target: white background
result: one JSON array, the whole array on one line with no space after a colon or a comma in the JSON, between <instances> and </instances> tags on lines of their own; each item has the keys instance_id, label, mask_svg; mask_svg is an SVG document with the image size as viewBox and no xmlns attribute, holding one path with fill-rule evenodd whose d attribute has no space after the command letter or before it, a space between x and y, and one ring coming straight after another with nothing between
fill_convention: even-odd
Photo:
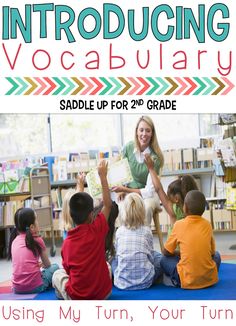
<instances>
[{"instance_id":1,"label":"white background","mask_svg":"<svg viewBox=\"0 0 236 326\"><path fill-rule=\"evenodd\" d=\"M73 29L77 39L76 43L68 44L64 38L62 42L54 42L53 25L53 13L50 18L48 29L48 40L39 40L37 36L39 22L33 17L33 44L26 45L20 37L16 40L3 41L12 59L17 48L22 42L22 50L18 58L15 69L11 72L0 44L0 113L11 113L64 113L59 108L59 102L61 98L70 99L62 96L4 96L10 85L5 80L5 76L42 76L142 76L208 76L218 76L216 60L218 49L227 54L231 49L235 60L235 49L236 11L235 1L221 1L227 4L230 9L230 34L227 40L221 44L211 41L208 37L206 44L199 45L194 38L189 41L171 41L164 44L165 60L163 71L158 70L154 62L150 68L141 72L134 64L134 56L137 49L148 49L155 54L159 43L150 35L145 41L136 43L129 38L125 30L123 35L118 39L111 41L118 54L126 57L129 64L123 69L116 71L109 71L107 61L109 41L104 41L101 35L95 39L90 41L83 40L76 31L76 25ZM198 324L210 326L225 325L235 325L236 318L235 301L130 301L72 302L52 301L48 302L42 301L0 301L0 325L15 325L70 325L76 324L87 325L150 325L188 325L193 321L194 325ZM170 96L161 98L171 100L177 99L177 113L192 113L235 112L235 105L234 101L236 93L234 89L228 96ZM134 321L117 319L113 320L97 319L95 305L101 305L109 309L127 309ZM32 66L32 54L39 48L47 50L52 58L52 64L48 70L38 73ZM170 63L173 53L178 50L185 50L189 59L189 65L186 71L174 71ZM165 321L157 314L154 320L148 306L171 310L186 309L182 319L175 320L171 317ZM101 55L101 69L97 71L88 71L84 68L86 52L96 49ZM230 309L234 310L234 316L233 320L225 318L225 314L221 313L219 318L211 319L208 314L205 320L201 313L201 305L206 305L212 309ZM76 12L88 6L94 7L101 11L103 1L83 1L65 0L63 1L54 1L55 4L66 4L74 8ZM60 52L67 50L75 53L76 66L72 71L64 71L59 64ZM81 319L79 323L68 320L60 320L58 311L61 306L71 308L75 310L81 309ZM130 1L113 2L124 8L131 8L139 9L143 6L150 6L150 10L163 2L158 1ZM39 309L45 311L44 321L40 323L32 318L24 319L21 312L32 308L36 313ZM209 7L214 1L197 1L164 1L173 6L179 5L188 6L196 10L198 3L205 3ZM2 315L3 307L7 308L18 309L21 316L20 320L4 320ZM209 51L204 67L199 71L196 65L196 53L198 49ZM4 1L4 5L16 6L23 10L25 3L44 3L48 1ZM236 65L234 61L232 70L228 78L235 83L235 71ZM153 111L149 111L143 106L132 113L154 113ZM102 97L84 96L82 100L101 100ZM102 98L109 101L114 100L120 100L120 97L106 97ZM111 110L103 113L121 113L121 111ZM137 97L122 97L122 100L130 100ZM141 96L146 102L150 97ZM133 111L124 111L126 115ZM82 110L78 113L89 113Z\"/></svg>"},{"instance_id":2,"label":"white background","mask_svg":"<svg viewBox=\"0 0 236 326\"><path fill-rule=\"evenodd\" d=\"M214 23L226 22L230 23L230 32L228 38L223 42L215 42L209 37L206 26L206 42L202 44L198 43L192 31L190 40L175 40L174 38L167 42L163 42L163 69L160 71L160 59L159 52L160 42L155 39L149 27L149 35L145 40L138 42L133 41L128 34L127 23L127 9L135 9L136 25L136 32L140 31L142 19L142 7L149 7L149 17L155 7L163 3L159 1L129 1L112 2L121 7L125 15L126 21L125 29L120 37L112 40L103 40L102 31L95 39L85 40L81 37L77 29L76 19L71 29L76 40L74 43L68 43L64 32L61 41L55 41L54 12L49 12L47 29L48 33L47 39L39 39L39 13L32 13L32 34L33 38L31 44L25 44L19 30L17 40L4 40L0 46L0 77L1 87L0 92L1 112L61 113L66 112L60 110L59 103L60 99L78 99L78 96L67 97L63 96L32 96L7 96L3 95L11 88L10 83L3 78L8 76L31 77L95 76L114 77L122 76L127 77L131 76L154 77L174 77L178 76L187 77L221 77L218 71L217 54L221 53L221 64L226 67L229 62L229 51L232 51L232 68L230 74L226 77L236 85L235 42L234 32L236 28L236 4L232 1L222 1L230 9L230 19L223 20L217 13ZM227 96L183 96L141 96L145 100L151 99L164 100L177 100L176 110L167 113L210 113L231 112L236 110L233 103L236 93L235 87ZM39 48L48 52L51 58L51 63L48 69L40 71L35 69L32 63L32 56ZM206 4L206 18L209 9L214 2L210 0L202 1L190 1L179 1L170 0L164 2L172 7L175 13L175 6L191 7L197 18L198 4ZM120 55L126 59L125 68L110 70L108 64L110 43L112 43L114 55ZM87 1L76 1L71 0L61 1L56 0L54 4L68 5L74 9L77 18L81 10L88 7ZM79 99L87 100L106 99L110 102L105 113L120 113L122 110L111 110L111 100L121 99L120 97L104 96L83 96ZM85 56L90 51L98 51L100 58L100 68L96 70L89 70L84 67L87 62L95 59L95 55ZM187 58L187 70L174 70L172 66L176 61L183 59L182 55L172 56L177 51L185 51ZM137 49L141 52L140 58L146 59L146 51L150 50L150 63L147 69L140 69L135 61ZM74 62L74 67L70 70L64 70L60 63L60 56L64 50L74 53L74 57L67 56L65 63L69 65ZM5 56L2 45L4 43L10 59L14 60L19 44L22 44L16 63L15 68L11 70ZM4 1L4 5L17 6L24 17L24 6L28 1ZM165 15L160 15L160 25L165 33L168 24L175 26L175 19L167 21ZM153 109L148 111L146 103L135 111L129 110L123 113L153 113ZM95 8L102 14L103 1L89 1L89 6ZM208 52L202 56L202 65L200 70L197 66L197 50L204 50ZM44 66L47 62L46 56L40 55L36 60L38 65ZM86 19L86 28L93 29L94 23L93 19ZM116 28L118 19L113 15L111 27ZM122 100L126 99L130 101L139 97L127 96L122 96ZM89 113L84 109L70 113ZM30 4L48 2L47 1L31 1Z\"/></svg>"},{"instance_id":3,"label":"white background","mask_svg":"<svg viewBox=\"0 0 236 326\"><path fill-rule=\"evenodd\" d=\"M121 326L132 325L146 325L150 326L154 325L177 326L189 325L189 323L198 324L209 326L227 325L228 326L235 325L236 315L235 302L231 301L53 301L15 301L10 303L7 301L1 301L0 306L0 321L3 326L15 324L18 325L56 325L60 326L75 325L81 325L85 326L96 325L117 325ZM9 311L15 310L15 317L17 321L11 316L8 320L4 320L2 312L4 310L8 319L9 315ZM108 320L104 314L114 316ZM120 310L127 310L127 316L124 312L120 314ZM27 320L27 310L34 310L28 312L30 318ZM64 317L62 313L60 319L60 311L63 311ZM73 321L73 313L75 318Z\"/></svg>"}]
</instances>

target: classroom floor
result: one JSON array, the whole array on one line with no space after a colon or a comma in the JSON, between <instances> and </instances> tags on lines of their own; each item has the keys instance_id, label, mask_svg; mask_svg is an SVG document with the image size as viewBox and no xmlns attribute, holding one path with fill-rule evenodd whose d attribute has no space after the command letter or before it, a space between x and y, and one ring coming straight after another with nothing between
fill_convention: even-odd
<instances>
[{"instance_id":1,"label":"classroom floor","mask_svg":"<svg viewBox=\"0 0 236 326\"><path fill-rule=\"evenodd\" d=\"M220 252L222 259L222 261L230 263L236 263L236 249L233 250L229 248L233 245L236 247L236 236L235 232L231 232L227 233L215 233L216 247L216 249ZM0 282L2 282L10 279L11 277L11 262L6 260L7 259L0 259ZM61 265L60 246L60 241L56 243L57 247L56 256L54 257L50 257L51 262L54 263L58 263L60 267ZM159 242L158 243L158 238L155 234L154 237L154 246L155 250L160 251ZM49 252L50 248L50 242L47 244L49 245L48 250ZM165 242L165 238L164 236L164 240Z\"/></svg>"}]
</instances>

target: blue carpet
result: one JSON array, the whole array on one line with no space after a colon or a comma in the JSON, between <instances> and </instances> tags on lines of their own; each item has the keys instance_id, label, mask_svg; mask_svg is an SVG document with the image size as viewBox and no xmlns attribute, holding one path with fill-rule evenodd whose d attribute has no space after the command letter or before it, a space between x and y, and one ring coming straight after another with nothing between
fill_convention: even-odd
<instances>
[{"instance_id":1,"label":"blue carpet","mask_svg":"<svg viewBox=\"0 0 236 326\"><path fill-rule=\"evenodd\" d=\"M119 290L113 286L112 294L109 300L236 300L236 264L226 264L222 263L220 267L219 276L219 282L215 285L211 287L203 289L195 290L186 290L172 287L168 287L162 284L155 285L148 289L144 290L130 291ZM50 290L46 292L40 294L33 300L55 300L56 298L54 290Z\"/></svg>"}]
</instances>

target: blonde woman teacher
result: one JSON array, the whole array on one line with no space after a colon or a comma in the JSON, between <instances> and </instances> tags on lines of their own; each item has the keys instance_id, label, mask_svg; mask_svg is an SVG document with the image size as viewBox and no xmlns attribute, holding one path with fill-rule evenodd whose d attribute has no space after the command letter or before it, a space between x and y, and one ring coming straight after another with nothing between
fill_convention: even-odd
<instances>
[{"instance_id":1,"label":"blonde woman teacher","mask_svg":"<svg viewBox=\"0 0 236 326\"><path fill-rule=\"evenodd\" d=\"M136 192L144 199L147 223L150 227L154 211L157 207L161 212L159 198L156 193L144 159L146 154L150 154L154 162L155 171L159 174L159 172L163 165L164 161L163 155L159 146L156 135L154 124L151 118L147 116L142 116L136 124L134 141L127 143L122 150L122 154L123 158L127 158L130 166L133 179L133 181L125 186L117 186L111 190L119 194L118 198L121 200L128 193Z\"/></svg>"}]
</instances>

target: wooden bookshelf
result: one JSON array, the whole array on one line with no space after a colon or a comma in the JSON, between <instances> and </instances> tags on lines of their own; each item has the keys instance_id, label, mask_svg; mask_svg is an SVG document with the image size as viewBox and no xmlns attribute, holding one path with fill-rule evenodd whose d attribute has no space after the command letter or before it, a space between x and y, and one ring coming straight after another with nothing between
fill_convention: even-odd
<instances>
[{"instance_id":1,"label":"wooden bookshelf","mask_svg":"<svg viewBox=\"0 0 236 326\"><path fill-rule=\"evenodd\" d=\"M16 210L21 207L32 207L36 211L40 227L43 229L50 228L52 241L51 256L54 256L56 251L55 246L54 237L52 207L51 192L51 188L48 169L47 167L39 167L35 168L32 168L30 174L30 192L21 192L0 194L0 201L2 204L2 222L0 226L1 231L5 233L4 235L5 239L5 254L6 256L10 233L10 229L14 226L14 215Z\"/></svg>"},{"instance_id":2,"label":"wooden bookshelf","mask_svg":"<svg viewBox=\"0 0 236 326\"><path fill-rule=\"evenodd\" d=\"M22 201L27 199L30 198L31 194L30 192L27 192L23 193L14 193L4 194L0 194L0 201L13 201L17 200L21 201L22 199Z\"/></svg>"}]
</instances>

